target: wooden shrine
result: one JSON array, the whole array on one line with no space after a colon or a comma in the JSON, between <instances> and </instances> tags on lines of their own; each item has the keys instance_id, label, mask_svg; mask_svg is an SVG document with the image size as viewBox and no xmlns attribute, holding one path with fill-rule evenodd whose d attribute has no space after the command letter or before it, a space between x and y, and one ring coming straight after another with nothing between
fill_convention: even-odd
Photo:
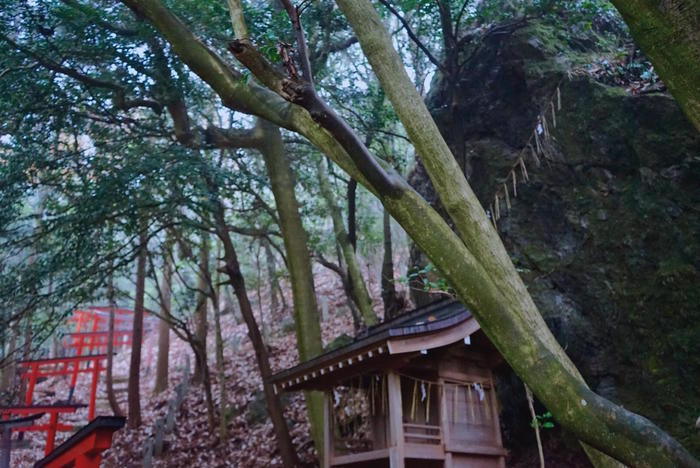
<instances>
[{"instance_id":1,"label":"wooden shrine","mask_svg":"<svg viewBox=\"0 0 700 468\"><path fill-rule=\"evenodd\" d=\"M415 310L373 327L357 336L352 343L275 374L271 379L276 391L319 390L325 393L324 438L324 467L413 467L478 468L505 467L506 451L502 445L496 397L491 370L503 360L483 333L475 319L461 303L451 300L443 300Z\"/></svg>"}]
</instances>

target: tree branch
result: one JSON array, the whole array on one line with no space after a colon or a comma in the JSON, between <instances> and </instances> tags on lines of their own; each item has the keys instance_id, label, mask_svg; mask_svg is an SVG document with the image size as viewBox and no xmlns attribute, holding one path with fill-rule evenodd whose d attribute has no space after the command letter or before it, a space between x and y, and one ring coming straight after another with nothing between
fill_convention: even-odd
<instances>
[{"instance_id":1,"label":"tree branch","mask_svg":"<svg viewBox=\"0 0 700 468\"><path fill-rule=\"evenodd\" d=\"M425 53L427 57L443 74L447 74L447 70L443 63L439 61L425 45L421 41L412 29L410 25L404 17L400 15L398 11L394 8L388 0L379 0L381 4L385 6L389 11L393 15L396 17L405 29L410 39Z\"/></svg>"}]
</instances>

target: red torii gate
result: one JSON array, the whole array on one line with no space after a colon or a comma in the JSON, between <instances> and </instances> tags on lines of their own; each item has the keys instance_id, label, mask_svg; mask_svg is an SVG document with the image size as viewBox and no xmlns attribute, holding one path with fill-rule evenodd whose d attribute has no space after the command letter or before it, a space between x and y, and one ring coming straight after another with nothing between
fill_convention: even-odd
<instances>
[{"instance_id":1,"label":"red torii gate","mask_svg":"<svg viewBox=\"0 0 700 468\"><path fill-rule=\"evenodd\" d=\"M25 400L26 405L32 405L34 388L38 377L68 376L72 376L71 382L69 400L73 393L79 373L92 373L91 389L88 420L92 420L95 416L96 396L100 372L106 369L100 362L107 359L107 354L76 356L20 361L19 366L28 370L21 371L21 377L29 380ZM87 363L87 367L81 369L80 364L84 362Z\"/></svg>"},{"instance_id":2,"label":"red torii gate","mask_svg":"<svg viewBox=\"0 0 700 468\"><path fill-rule=\"evenodd\" d=\"M109 319L109 308L96 308L76 309L68 320L76 323L76 332L90 331L94 332L107 330L99 330L103 327L106 329ZM115 308L115 328L125 328L120 325L129 325L133 322L130 316L134 312L128 309Z\"/></svg>"},{"instance_id":3,"label":"red torii gate","mask_svg":"<svg viewBox=\"0 0 700 468\"><path fill-rule=\"evenodd\" d=\"M81 332L69 333L64 341L64 347L70 349L76 349L76 354L81 356L83 348L88 348L91 355L95 350L99 353L105 353L109 342L109 332L105 331L95 331L91 332ZM132 339L133 331L128 329L113 330L114 347L128 346L132 344Z\"/></svg>"},{"instance_id":4,"label":"red torii gate","mask_svg":"<svg viewBox=\"0 0 700 468\"><path fill-rule=\"evenodd\" d=\"M68 467L81 468L99 468L103 452L111 446L113 433L124 426L125 418L120 416L99 416L82 428L43 459L35 463L34 468L64 468Z\"/></svg>"},{"instance_id":5,"label":"red torii gate","mask_svg":"<svg viewBox=\"0 0 700 468\"><path fill-rule=\"evenodd\" d=\"M59 414L66 413L74 413L76 410L86 406L83 404L56 404L54 405L21 405L0 407L0 417L5 420L9 420L10 416L14 415L23 417L45 413L49 414L49 420L48 424L33 424L26 426L15 428L15 432L43 431L47 431L47 438L45 450L46 456L54 449L56 432L61 431L74 431L73 425L62 424L58 422Z\"/></svg>"}]
</instances>

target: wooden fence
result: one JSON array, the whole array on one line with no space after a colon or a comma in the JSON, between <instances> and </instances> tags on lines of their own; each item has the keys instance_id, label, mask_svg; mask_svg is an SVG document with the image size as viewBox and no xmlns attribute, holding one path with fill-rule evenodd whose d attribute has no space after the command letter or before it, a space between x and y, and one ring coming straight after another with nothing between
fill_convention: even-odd
<instances>
[{"instance_id":1,"label":"wooden fence","mask_svg":"<svg viewBox=\"0 0 700 468\"><path fill-rule=\"evenodd\" d=\"M143 468L148 468L152 467L154 457L158 457L162 454L163 450L165 436L173 432L175 425L175 421L190 385L190 367L189 356L185 361L183 380L176 387L176 396L168 402L168 409L166 415L157 419L154 424L152 434L146 441L143 451Z\"/></svg>"}]
</instances>

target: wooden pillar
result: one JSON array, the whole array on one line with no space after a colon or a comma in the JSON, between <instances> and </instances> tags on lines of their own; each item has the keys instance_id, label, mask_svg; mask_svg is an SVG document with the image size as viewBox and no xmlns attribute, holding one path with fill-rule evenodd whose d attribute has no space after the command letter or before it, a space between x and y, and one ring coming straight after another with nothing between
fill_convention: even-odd
<instances>
[{"instance_id":1,"label":"wooden pillar","mask_svg":"<svg viewBox=\"0 0 700 468\"><path fill-rule=\"evenodd\" d=\"M387 382L389 406L389 429L390 461L390 468L405 468L404 442L402 406L400 375L390 371L387 376Z\"/></svg>"},{"instance_id":2,"label":"wooden pillar","mask_svg":"<svg viewBox=\"0 0 700 468\"><path fill-rule=\"evenodd\" d=\"M47 438L45 450L45 455L48 455L54 448L58 422L58 413L53 410L50 414L50 419L49 424L47 430Z\"/></svg>"},{"instance_id":3,"label":"wooden pillar","mask_svg":"<svg viewBox=\"0 0 700 468\"><path fill-rule=\"evenodd\" d=\"M29 384L26 391L25 400L25 405L31 405L33 398L33 393L37 379L38 375L38 363L33 363L31 366Z\"/></svg>"},{"instance_id":4,"label":"wooden pillar","mask_svg":"<svg viewBox=\"0 0 700 468\"><path fill-rule=\"evenodd\" d=\"M499 417L497 403L497 398L491 372L489 372L489 380L490 388L489 392L490 396L490 409L492 416L493 427L495 440L498 447L502 447L502 439L501 434ZM499 468L505 468L505 457L501 456L499 459Z\"/></svg>"},{"instance_id":5,"label":"wooden pillar","mask_svg":"<svg viewBox=\"0 0 700 468\"><path fill-rule=\"evenodd\" d=\"M324 392L324 419L323 432L324 439L323 462L322 468L330 468L333 456L333 430L332 425L333 421L332 402L332 396L331 391Z\"/></svg>"},{"instance_id":6,"label":"wooden pillar","mask_svg":"<svg viewBox=\"0 0 700 468\"><path fill-rule=\"evenodd\" d=\"M88 422L92 421L95 417L96 401L96 397L99 379L100 371L100 358L96 358L92 360L93 366L93 372L91 385L90 402L89 407Z\"/></svg>"}]
</instances>

